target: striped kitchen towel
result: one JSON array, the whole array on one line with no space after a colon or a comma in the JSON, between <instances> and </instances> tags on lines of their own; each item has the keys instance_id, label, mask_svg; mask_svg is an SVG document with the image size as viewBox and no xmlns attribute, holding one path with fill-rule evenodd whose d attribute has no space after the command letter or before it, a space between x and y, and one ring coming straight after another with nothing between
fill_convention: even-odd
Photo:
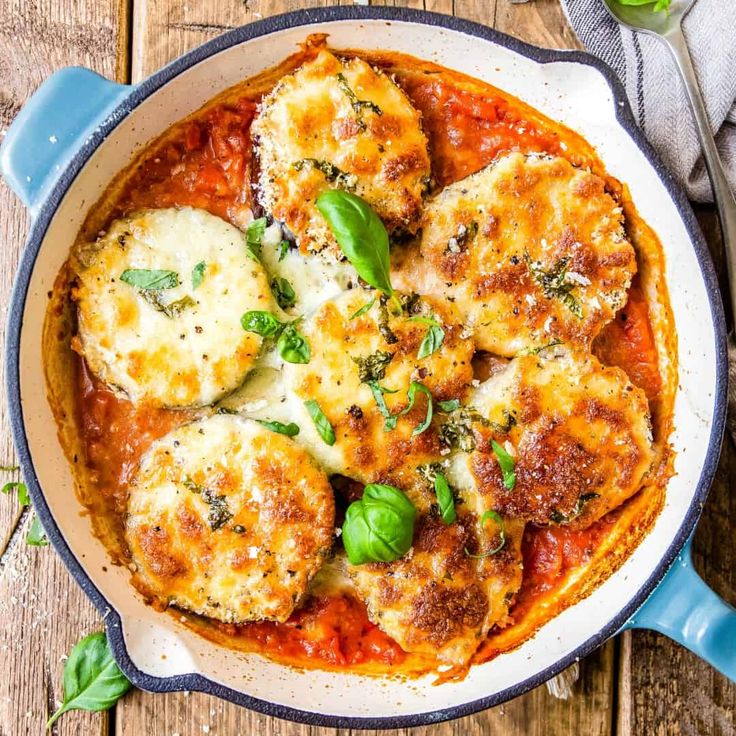
<instances>
[{"instance_id":1,"label":"striped kitchen towel","mask_svg":"<svg viewBox=\"0 0 736 736\"><path fill-rule=\"evenodd\" d=\"M641 128L669 168L678 178L690 197L697 201L712 201L712 194L705 170L694 122L674 62L664 44L657 39L642 33L633 33L616 23L607 13L601 0L561 0L569 21L585 47L612 67L623 83L634 114ZM736 190L736 0L698 0L682 24L716 139L732 187Z\"/></svg>"}]
</instances>

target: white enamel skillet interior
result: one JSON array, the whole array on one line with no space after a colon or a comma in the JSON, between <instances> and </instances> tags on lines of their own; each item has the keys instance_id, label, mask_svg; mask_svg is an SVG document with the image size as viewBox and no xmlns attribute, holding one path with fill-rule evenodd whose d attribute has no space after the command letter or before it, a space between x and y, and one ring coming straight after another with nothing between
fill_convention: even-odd
<instances>
[{"instance_id":1,"label":"white enamel skillet interior","mask_svg":"<svg viewBox=\"0 0 736 736\"><path fill-rule=\"evenodd\" d=\"M635 128L622 89L608 69L587 54L539 50L481 26L446 16L404 9L343 7L301 11L260 21L227 34L191 52L135 88L117 86L79 69L49 82L48 108L60 95L69 101L63 114L27 115L25 136L36 135L40 159L24 163L39 179L23 178L8 144L3 172L30 208L35 221L18 275L11 309L7 346L9 402L15 438L33 501L52 542L78 581L105 615L111 646L125 673L140 688L156 691L197 690L211 692L261 712L319 725L390 728L436 722L487 708L531 689L595 648L621 628L660 581L692 531L717 465L725 413L725 327L713 268L688 203ZM583 135L597 150L610 173L628 184L641 215L658 232L667 252L666 272L679 339L680 385L675 410L676 474L669 483L665 507L652 530L619 571L584 600L557 616L521 647L471 671L464 681L433 687L432 677L406 682L319 671L304 672L215 646L145 605L129 583L126 569L112 566L75 497L70 471L53 430L54 420L45 396L41 334L48 293L87 211L114 177L147 142L226 88L285 59L309 33L328 32L331 46L400 51L436 62L499 86ZM71 141L60 155L41 137L61 139ZM76 114L74 131L67 128L74 100L87 112Z\"/></svg>"}]
</instances>

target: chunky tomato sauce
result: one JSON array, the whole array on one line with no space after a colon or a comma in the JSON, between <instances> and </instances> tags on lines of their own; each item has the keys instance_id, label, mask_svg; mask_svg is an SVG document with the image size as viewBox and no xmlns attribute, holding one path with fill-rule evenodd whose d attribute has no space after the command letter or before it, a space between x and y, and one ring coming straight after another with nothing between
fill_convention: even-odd
<instances>
[{"instance_id":1,"label":"chunky tomato sauce","mask_svg":"<svg viewBox=\"0 0 736 736\"><path fill-rule=\"evenodd\" d=\"M111 213L111 218L145 207L191 206L207 210L237 225L252 202L252 144L249 131L258 99L246 96L215 105L200 115L179 125L135 166ZM392 70L421 114L429 138L436 182L439 187L479 170L503 151L542 152L566 156L576 163L592 161L589 147L567 130L562 132L526 118L528 107L500 94L479 94L458 87L433 71ZM384 668L403 663L407 656L395 642L369 621L364 605L350 596L313 596L283 624L267 622L233 626L210 622L206 626L231 640L235 646L247 645L294 663L340 667L375 664ZM79 360L78 405L87 463L91 467L104 511L119 520L121 530L128 482L141 454L156 439L192 417L192 413L135 407L114 394L90 374ZM540 599L562 585L568 572L589 559L619 513L615 511L588 529L579 532L560 527L526 529L523 542L524 580L509 617L518 621ZM604 363L624 368L633 382L644 389L651 402L656 401L662 386L647 304L640 285L635 280L627 305L597 340L594 351ZM489 659L495 653L481 647L479 658Z\"/></svg>"}]
</instances>

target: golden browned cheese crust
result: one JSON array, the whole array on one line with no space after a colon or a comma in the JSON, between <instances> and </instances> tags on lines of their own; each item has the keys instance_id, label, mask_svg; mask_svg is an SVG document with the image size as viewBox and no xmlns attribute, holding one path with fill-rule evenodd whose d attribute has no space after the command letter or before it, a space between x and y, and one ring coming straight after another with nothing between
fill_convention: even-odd
<instances>
[{"instance_id":1,"label":"golden browned cheese crust","mask_svg":"<svg viewBox=\"0 0 736 736\"><path fill-rule=\"evenodd\" d=\"M464 337L451 304L429 299L418 301L409 314L404 310L398 317L377 299L362 315L352 316L373 299L376 293L355 289L325 304L301 326L312 348L311 361L305 365L285 364L284 369L285 384L294 398L295 419L302 428L298 441L308 444L312 452L330 472L339 473L363 482L388 482L403 487L414 482L416 466L440 458L441 447L434 423L426 432L413 433L427 416L427 396L418 391L413 409L398 419L396 429L388 431L365 374L361 375L361 361L382 355L385 362L376 382L387 391L383 396L388 411L395 415L408 406L407 392L412 381L420 382L431 392L434 402L463 396L472 379L473 342ZM318 435L302 403L309 400L316 400L334 429L336 441L330 448ZM417 356L430 326L412 317L431 317L439 323L445 335L440 349L423 358Z\"/></svg>"},{"instance_id":2,"label":"golden browned cheese crust","mask_svg":"<svg viewBox=\"0 0 736 736\"><path fill-rule=\"evenodd\" d=\"M578 528L586 527L626 500L640 488L654 458L648 405L644 392L633 385L621 369L602 366L593 356L575 355L561 349L548 349L545 357L530 355L516 359L473 392L469 400L478 414L473 426L476 445L474 452L453 457L455 477L467 479L502 513L539 524L562 523ZM493 439L514 458L516 479L513 488L506 488L497 455L490 443Z\"/></svg>"},{"instance_id":3,"label":"golden browned cheese crust","mask_svg":"<svg viewBox=\"0 0 736 736\"><path fill-rule=\"evenodd\" d=\"M127 218L114 221L98 241L78 247L73 262L77 285L72 294L77 303L79 332L76 344L92 372L135 402L144 401L157 406L185 407L207 405L239 386L257 358L262 338L241 328L240 317L246 310L271 309L272 297L263 267L247 254L242 233L229 223L204 211L190 208L141 210ZM167 271L174 274L179 285L161 290L142 290L120 279L127 270ZM197 288L192 274L199 263L203 273Z\"/></svg>"},{"instance_id":4,"label":"golden browned cheese crust","mask_svg":"<svg viewBox=\"0 0 736 736\"><path fill-rule=\"evenodd\" d=\"M636 269L635 253L624 232L622 210L605 189L605 181L591 172L576 168L563 158L509 152L484 169L445 188L426 206L418 251L398 268L395 281L400 287L452 298L473 331L478 348L509 357L524 349L559 340L585 348L626 301L626 293Z\"/></svg>"},{"instance_id":5,"label":"golden browned cheese crust","mask_svg":"<svg viewBox=\"0 0 736 736\"><path fill-rule=\"evenodd\" d=\"M383 220L389 230L416 231L421 213L422 195L426 188L430 171L427 140L421 128L419 114L396 84L388 77L358 58L342 60L324 50L293 73L283 77L274 90L264 98L252 128L257 143L261 169L259 184L261 203L274 218L284 222L295 235L303 252L327 250L336 256L341 256L337 243L315 205L316 198L327 189L339 188L351 191L365 199Z\"/></svg>"},{"instance_id":6,"label":"golden browned cheese crust","mask_svg":"<svg viewBox=\"0 0 736 736\"><path fill-rule=\"evenodd\" d=\"M182 426L155 443L144 457L130 489L126 518L126 537L133 560L135 583L152 598L229 623L264 619L285 621L297 604L332 543L334 532L334 498L326 476L318 469L306 451L289 438L270 431L252 421L229 415L219 415Z\"/></svg>"},{"instance_id":7,"label":"golden browned cheese crust","mask_svg":"<svg viewBox=\"0 0 736 736\"><path fill-rule=\"evenodd\" d=\"M491 518L478 523L482 513L490 509L487 500L472 490L458 490L457 520L447 526L437 512L436 501L430 484L422 488L418 486L408 492L419 512L415 527L413 547L403 558L391 563L371 563L347 568L358 592L366 603L371 620L398 642L405 651L433 655L441 662L457 665L466 664L493 624L503 625L510 605L521 583L522 572L520 547L524 523L509 519L503 520L503 547L499 549L502 538L499 524Z\"/></svg>"}]
</instances>

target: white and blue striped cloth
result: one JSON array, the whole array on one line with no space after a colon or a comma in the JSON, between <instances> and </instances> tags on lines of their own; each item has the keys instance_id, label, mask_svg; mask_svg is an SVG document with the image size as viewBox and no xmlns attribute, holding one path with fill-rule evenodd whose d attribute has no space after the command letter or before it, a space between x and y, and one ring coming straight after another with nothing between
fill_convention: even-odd
<instances>
[{"instance_id":1,"label":"white and blue striped cloth","mask_svg":"<svg viewBox=\"0 0 736 736\"><path fill-rule=\"evenodd\" d=\"M663 43L653 37L629 31L618 24L608 15L601 0L561 0L571 25L586 48L611 66L624 84L635 118L668 167L678 178L691 198L697 201L712 201L712 194L705 170L693 119L673 61ZM732 187L736 189L736 0L698 0L682 23L716 139Z\"/></svg>"}]
</instances>

